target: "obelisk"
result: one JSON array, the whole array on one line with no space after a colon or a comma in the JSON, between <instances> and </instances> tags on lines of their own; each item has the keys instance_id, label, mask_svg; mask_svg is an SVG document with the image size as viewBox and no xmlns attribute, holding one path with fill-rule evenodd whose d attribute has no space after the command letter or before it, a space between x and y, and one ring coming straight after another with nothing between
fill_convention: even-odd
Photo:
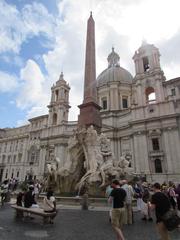
<instances>
[{"instance_id":1,"label":"obelisk","mask_svg":"<svg viewBox=\"0 0 180 240\"><path fill-rule=\"evenodd\" d=\"M91 12L87 25L87 32L86 47L85 66L84 87L84 96L83 103L77 107L81 108L80 109L80 114L78 117L78 123L79 127L87 127L91 125L92 125L98 130L101 128L100 107L97 102L97 96L96 75L96 69L95 48L95 23L92 16L92 12Z\"/></svg>"}]
</instances>

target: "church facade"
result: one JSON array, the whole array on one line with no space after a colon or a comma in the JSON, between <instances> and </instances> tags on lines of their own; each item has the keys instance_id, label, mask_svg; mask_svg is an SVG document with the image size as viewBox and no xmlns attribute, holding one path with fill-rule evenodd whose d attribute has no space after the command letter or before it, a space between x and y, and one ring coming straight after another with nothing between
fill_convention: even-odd
<instances>
[{"instance_id":1,"label":"church facade","mask_svg":"<svg viewBox=\"0 0 180 240\"><path fill-rule=\"evenodd\" d=\"M120 58L113 48L107 59L108 61L107 67L97 78L97 95L98 103L101 108L100 113L102 125L101 132L105 133L110 140L115 159L119 159L122 155L126 156L133 171L134 176L145 177L152 182L158 181L162 182L171 180L176 182L180 182L180 77L174 79L166 80L160 65L160 54L158 49L154 45L143 42L139 49L135 52L133 59L135 66L135 76L133 77L130 72L120 66ZM16 128L12 128L0 129L0 181L11 178L17 178L22 181L28 178L36 179L42 179L46 171L46 166L54 160L55 156L60 159L60 165L64 166L67 157L68 147L68 140L74 133L78 126L78 122L68 122L70 85L64 80L63 72L58 80L51 88L51 100L48 106L49 114L30 119L28 125Z\"/></svg>"}]
</instances>

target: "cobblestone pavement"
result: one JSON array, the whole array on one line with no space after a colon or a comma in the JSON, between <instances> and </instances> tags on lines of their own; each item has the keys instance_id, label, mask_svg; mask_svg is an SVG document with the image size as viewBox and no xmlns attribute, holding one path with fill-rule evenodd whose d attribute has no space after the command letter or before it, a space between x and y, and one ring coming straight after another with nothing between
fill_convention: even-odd
<instances>
[{"instance_id":1,"label":"cobblestone pavement","mask_svg":"<svg viewBox=\"0 0 180 240\"><path fill-rule=\"evenodd\" d=\"M60 209L53 225L42 225L42 219L36 217L32 220L17 221L14 217L14 210L9 207L11 206L7 205L0 209L0 240L47 240L91 240L115 240L116 238L114 233L108 220L108 211L98 211L95 209L87 211L83 211L78 209ZM139 213L134 213L135 224L129 226L125 226L123 231L127 240L158 240L155 229L155 223L147 222L148 223L142 222L141 217ZM180 240L180 230L177 230L172 233L172 240Z\"/></svg>"}]
</instances>

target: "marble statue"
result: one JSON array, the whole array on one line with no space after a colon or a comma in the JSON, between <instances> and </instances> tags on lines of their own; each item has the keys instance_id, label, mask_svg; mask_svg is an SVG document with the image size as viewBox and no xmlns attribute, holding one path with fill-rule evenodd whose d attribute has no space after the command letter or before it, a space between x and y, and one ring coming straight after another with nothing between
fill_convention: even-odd
<instances>
[{"instance_id":1,"label":"marble statue","mask_svg":"<svg viewBox=\"0 0 180 240\"><path fill-rule=\"evenodd\" d=\"M67 158L63 167L60 164L60 159L57 157L55 157L53 162L47 165L49 177L49 183L50 185L50 180L56 182L56 188L59 192L78 191L78 194L80 194L82 189L85 185L92 188L98 185L101 189L105 186L107 182L109 177L114 178L118 178L125 173L129 166L129 162L123 154L119 160L120 161L115 161L113 151L112 153L110 140L102 132L99 136L93 126L91 126L86 129L84 128L78 129L74 131L74 135L69 139L68 144Z\"/></svg>"}]
</instances>

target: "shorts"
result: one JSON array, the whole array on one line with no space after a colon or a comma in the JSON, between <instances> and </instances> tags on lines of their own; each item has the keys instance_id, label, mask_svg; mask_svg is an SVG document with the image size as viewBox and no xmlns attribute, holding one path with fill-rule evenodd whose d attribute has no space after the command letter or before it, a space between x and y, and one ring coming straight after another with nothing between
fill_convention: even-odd
<instances>
[{"instance_id":1,"label":"shorts","mask_svg":"<svg viewBox=\"0 0 180 240\"><path fill-rule=\"evenodd\" d=\"M112 216L111 220L112 226L120 228L122 228L123 225L125 221L125 208L116 208L112 209Z\"/></svg>"}]
</instances>

